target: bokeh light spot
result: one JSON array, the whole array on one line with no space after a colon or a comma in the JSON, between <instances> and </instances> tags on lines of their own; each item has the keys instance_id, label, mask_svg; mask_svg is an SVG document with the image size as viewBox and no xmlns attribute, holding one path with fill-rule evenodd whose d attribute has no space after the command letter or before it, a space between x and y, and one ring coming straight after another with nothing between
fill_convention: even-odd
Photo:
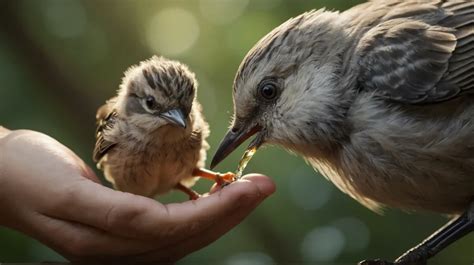
<instances>
[{"instance_id":1,"label":"bokeh light spot","mask_svg":"<svg viewBox=\"0 0 474 265\"><path fill-rule=\"evenodd\" d=\"M346 244L344 250L348 252L357 252L365 250L367 248L370 241L370 231L366 224L360 220L356 218L352 217L342 218L337 220L333 222L334 227L336 227L341 230L344 234L346 238Z\"/></svg>"},{"instance_id":2,"label":"bokeh light spot","mask_svg":"<svg viewBox=\"0 0 474 265\"><path fill-rule=\"evenodd\" d=\"M301 246L302 255L305 261L314 262L323 262L332 261L338 257L342 251L344 247L345 243L345 238L343 233L339 229L329 226L324 227L319 227L314 229L307 234L304 239Z\"/></svg>"},{"instance_id":3,"label":"bokeh light spot","mask_svg":"<svg viewBox=\"0 0 474 265\"><path fill-rule=\"evenodd\" d=\"M152 17L148 26L146 34L147 42L148 46L155 52L158 54L168 56L175 56L183 53L189 50L196 42L199 36L200 31L198 23L193 14L186 10L179 8L168 8L161 11Z\"/></svg>"},{"instance_id":4,"label":"bokeh light spot","mask_svg":"<svg viewBox=\"0 0 474 265\"><path fill-rule=\"evenodd\" d=\"M332 187L323 177L319 176L311 169L306 166L301 168L294 171L294 175L289 179L289 183L288 187L290 191L290 197L293 203L299 207L305 210L315 210L319 209L325 205L329 200L331 196L332 192Z\"/></svg>"}]
</instances>

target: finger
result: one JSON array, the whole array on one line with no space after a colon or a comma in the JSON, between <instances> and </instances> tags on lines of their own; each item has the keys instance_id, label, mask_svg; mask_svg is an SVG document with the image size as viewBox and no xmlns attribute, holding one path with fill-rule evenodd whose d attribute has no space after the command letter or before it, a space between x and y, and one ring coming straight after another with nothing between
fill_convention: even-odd
<instances>
[{"instance_id":1,"label":"finger","mask_svg":"<svg viewBox=\"0 0 474 265\"><path fill-rule=\"evenodd\" d=\"M233 228L242 222L261 202L260 202L247 205L243 206L239 209L233 214L226 217L215 225L200 233L184 240L178 244L161 249L162 253L166 253L170 261L176 261L184 257L189 254L205 247L217 240Z\"/></svg>"},{"instance_id":2,"label":"finger","mask_svg":"<svg viewBox=\"0 0 474 265\"><path fill-rule=\"evenodd\" d=\"M275 190L275 186L273 182L268 180L268 177L265 176L260 174L255 173L251 173L246 175L242 177L242 179L251 180L254 182L258 182L259 189L261 189L263 193L268 194L273 194ZM216 183L214 183L209 192L211 194L216 192L226 187L227 186L223 186Z\"/></svg>"},{"instance_id":3,"label":"finger","mask_svg":"<svg viewBox=\"0 0 474 265\"><path fill-rule=\"evenodd\" d=\"M250 180L258 185L259 188L266 196L259 201L255 201L241 207L231 214L226 216L215 225L200 233L189 237L175 246L170 246L165 249L162 249L164 253L168 253L168 257L170 257L172 262L180 259L188 254L205 247L215 241L241 222L268 196L274 193L276 188L273 182L268 180L266 176L255 174L250 174L243 177L243 179Z\"/></svg>"},{"instance_id":4,"label":"finger","mask_svg":"<svg viewBox=\"0 0 474 265\"><path fill-rule=\"evenodd\" d=\"M176 241L185 238L189 235L206 229L225 216L244 204L261 200L261 197L265 197L274 192L274 185L268 177L253 175L232 184L221 191L195 201L163 205L151 199L126 193L115 191L91 182L84 183L72 191L66 202L70 207L59 207L63 210L62 214L73 220L87 224L122 236L131 237L150 238L148 239L159 238L163 242L167 240Z\"/></svg>"},{"instance_id":5,"label":"finger","mask_svg":"<svg viewBox=\"0 0 474 265\"><path fill-rule=\"evenodd\" d=\"M241 206L232 213L224 217L212 226L179 242L156 250L153 250L148 253L140 255L133 260L143 262L151 262L155 261L166 262L174 262L193 252L205 247L218 239L242 221L246 217L261 203L264 198L260 201L254 202Z\"/></svg>"},{"instance_id":6,"label":"finger","mask_svg":"<svg viewBox=\"0 0 474 265\"><path fill-rule=\"evenodd\" d=\"M256 185L257 185L261 193L268 197L276 191L276 187L274 182L268 177L267 176L256 173L252 173L246 175L241 178L244 180L248 180L252 182Z\"/></svg>"},{"instance_id":7,"label":"finger","mask_svg":"<svg viewBox=\"0 0 474 265\"><path fill-rule=\"evenodd\" d=\"M151 242L141 241L124 238L109 234L98 229L80 224L48 217L37 213L34 217L29 218L30 224L26 233L36 238L57 251L69 259L74 260L108 260L114 257L126 255L132 255L156 248Z\"/></svg>"},{"instance_id":8,"label":"finger","mask_svg":"<svg viewBox=\"0 0 474 265\"><path fill-rule=\"evenodd\" d=\"M9 131L7 128L0 126L0 139L4 137L9 133L10 133L10 129Z\"/></svg>"},{"instance_id":9,"label":"finger","mask_svg":"<svg viewBox=\"0 0 474 265\"><path fill-rule=\"evenodd\" d=\"M220 191L195 201L190 201L183 203L170 204L166 205L168 212L167 218L163 220L168 228L161 235L167 236L172 239L171 242L175 242L179 239L186 238L193 234L198 234L220 222L224 218L235 212L241 206L259 202L274 191L274 184L267 177L261 176L256 176L241 180L230 185Z\"/></svg>"},{"instance_id":10,"label":"finger","mask_svg":"<svg viewBox=\"0 0 474 265\"><path fill-rule=\"evenodd\" d=\"M74 183L68 189L64 191L62 196L51 202L50 206L44 214L60 219L72 221L95 227L107 231L120 235L125 235L131 237L136 234L133 225L134 219L138 218L137 225L144 222L157 222L158 219L151 220L147 218L149 213L153 213L154 216L166 214L166 208L162 205L152 199L123 192L113 190L84 178L83 181Z\"/></svg>"}]
</instances>

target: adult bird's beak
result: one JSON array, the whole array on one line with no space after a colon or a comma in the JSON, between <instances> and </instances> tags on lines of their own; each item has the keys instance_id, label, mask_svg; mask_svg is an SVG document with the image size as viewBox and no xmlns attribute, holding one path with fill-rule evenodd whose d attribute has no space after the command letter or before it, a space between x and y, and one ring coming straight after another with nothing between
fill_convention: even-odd
<instances>
[{"instance_id":1,"label":"adult bird's beak","mask_svg":"<svg viewBox=\"0 0 474 265\"><path fill-rule=\"evenodd\" d=\"M220 144L215 154L211 163L210 168L212 169L219 163L223 160L233 151L248 138L261 131L263 127L256 125L249 129L243 127L239 129L235 128L231 128L226 134ZM250 146L258 148L262 142L262 137L257 136L256 139L251 142Z\"/></svg>"},{"instance_id":2,"label":"adult bird's beak","mask_svg":"<svg viewBox=\"0 0 474 265\"><path fill-rule=\"evenodd\" d=\"M178 109L172 109L168 111L160 114L160 118L161 117L165 119L171 123L181 127L184 128L186 128L186 119L184 115L182 110Z\"/></svg>"}]
</instances>

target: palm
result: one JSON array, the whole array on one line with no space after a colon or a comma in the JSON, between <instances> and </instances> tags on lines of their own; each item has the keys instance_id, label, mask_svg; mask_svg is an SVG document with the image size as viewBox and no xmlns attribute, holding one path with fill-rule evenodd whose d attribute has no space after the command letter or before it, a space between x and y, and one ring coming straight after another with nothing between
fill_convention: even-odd
<instances>
[{"instance_id":1,"label":"palm","mask_svg":"<svg viewBox=\"0 0 474 265\"><path fill-rule=\"evenodd\" d=\"M0 223L23 232L36 238L71 260L115 260L135 262L174 261L213 242L237 224L257 206L263 199L275 191L272 183L264 176L253 176L231 185L225 189L195 201L165 205L144 197L112 190L99 184L97 178L89 167L68 148L46 135L30 131L15 131L0 139L0 179L2 186L0 205L3 214Z\"/></svg>"}]
</instances>

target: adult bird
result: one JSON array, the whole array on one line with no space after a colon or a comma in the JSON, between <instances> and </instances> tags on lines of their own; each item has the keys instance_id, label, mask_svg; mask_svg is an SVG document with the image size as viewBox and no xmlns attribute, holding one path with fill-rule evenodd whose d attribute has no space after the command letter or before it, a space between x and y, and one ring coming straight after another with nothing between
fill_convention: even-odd
<instances>
[{"instance_id":1,"label":"adult bird","mask_svg":"<svg viewBox=\"0 0 474 265\"><path fill-rule=\"evenodd\" d=\"M398 258L396 264L422 263L454 241L473 230L474 224L474 108L474 1L430 0L383 0L364 3L341 13L322 10L304 13L283 23L260 40L248 53L239 67L233 86L234 116L231 128L224 138L214 157L211 167L216 165L246 139L256 134L250 146L257 147L265 143L279 145L301 155L340 189L367 207L376 210L384 206L413 210L426 210L446 214L461 215L421 244Z\"/></svg>"}]
</instances>

